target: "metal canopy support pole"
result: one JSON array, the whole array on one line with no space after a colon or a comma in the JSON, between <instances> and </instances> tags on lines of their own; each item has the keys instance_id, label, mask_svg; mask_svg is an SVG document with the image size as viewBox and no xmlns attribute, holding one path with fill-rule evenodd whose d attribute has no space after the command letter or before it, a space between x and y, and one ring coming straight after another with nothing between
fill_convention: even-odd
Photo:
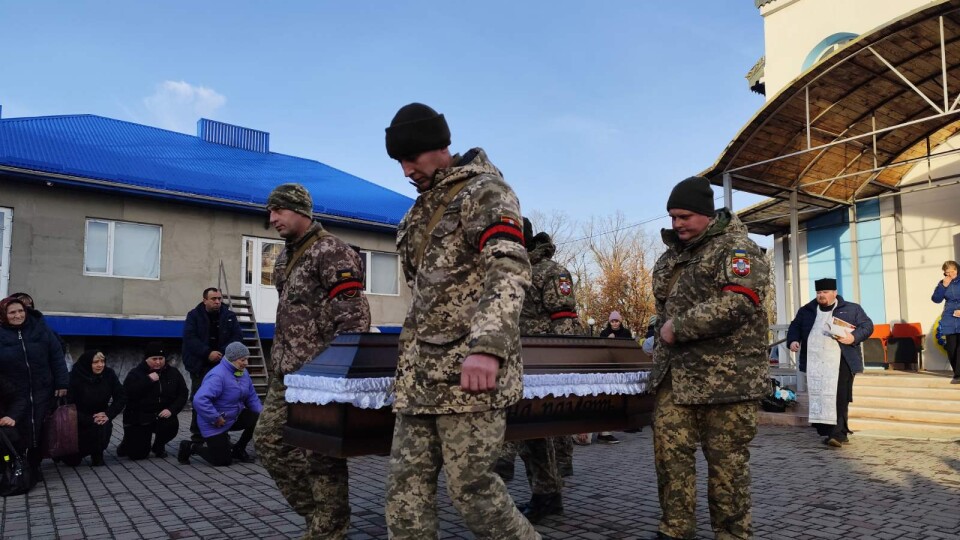
<instances>
[{"instance_id":1,"label":"metal canopy support pole","mask_svg":"<svg viewBox=\"0 0 960 540\"><path fill-rule=\"evenodd\" d=\"M790 207L790 240L789 244L790 256L790 262L792 277L792 305L789 313L796 313L801 304L800 293L799 244L799 237L797 190L791 192L789 201ZM801 377L798 370L797 375L797 391L806 391L805 378ZM794 361L794 365L798 365L799 356L795 356Z\"/></svg>"},{"instance_id":2,"label":"metal canopy support pole","mask_svg":"<svg viewBox=\"0 0 960 540\"><path fill-rule=\"evenodd\" d=\"M732 212L733 211L732 192L732 178L730 173L724 173L723 178L724 206Z\"/></svg>"},{"instance_id":3,"label":"metal canopy support pole","mask_svg":"<svg viewBox=\"0 0 960 540\"><path fill-rule=\"evenodd\" d=\"M850 207L849 213L850 219L850 224L849 228L850 234L850 251L851 255L852 295L853 301L857 303L861 303L860 285L859 264L857 220L857 208L855 204Z\"/></svg>"},{"instance_id":4,"label":"metal canopy support pole","mask_svg":"<svg viewBox=\"0 0 960 540\"><path fill-rule=\"evenodd\" d=\"M805 93L805 100L806 130L806 134L807 150L811 149L812 145L810 123L810 104L809 89L809 85L804 87Z\"/></svg>"},{"instance_id":5,"label":"metal canopy support pole","mask_svg":"<svg viewBox=\"0 0 960 540\"><path fill-rule=\"evenodd\" d=\"M893 197L896 252L897 268L897 274L899 294L899 318L900 322L905 322L909 320L908 307L907 299L908 295L905 271L906 266L902 214L902 197L899 195Z\"/></svg>"}]
</instances>

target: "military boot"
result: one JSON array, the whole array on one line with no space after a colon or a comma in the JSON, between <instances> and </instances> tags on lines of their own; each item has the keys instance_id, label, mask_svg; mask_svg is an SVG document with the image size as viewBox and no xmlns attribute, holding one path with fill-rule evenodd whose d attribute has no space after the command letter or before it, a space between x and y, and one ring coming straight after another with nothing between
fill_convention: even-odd
<instances>
[{"instance_id":1,"label":"military boot","mask_svg":"<svg viewBox=\"0 0 960 540\"><path fill-rule=\"evenodd\" d=\"M553 493L549 494L533 494L530 501L522 511L523 515L533 524L538 524L545 518L551 515L559 515L563 513L562 497L560 493Z\"/></svg>"}]
</instances>

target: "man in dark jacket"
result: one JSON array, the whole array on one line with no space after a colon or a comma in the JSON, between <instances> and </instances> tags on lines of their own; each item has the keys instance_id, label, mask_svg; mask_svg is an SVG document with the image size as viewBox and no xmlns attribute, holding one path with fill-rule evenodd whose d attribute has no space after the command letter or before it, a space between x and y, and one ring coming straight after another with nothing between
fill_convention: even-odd
<instances>
[{"instance_id":1,"label":"man in dark jacket","mask_svg":"<svg viewBox=\"0 0 960 540\"><path fill-rule=\"evenodd\" d=\"M206 374L220 363L226 346L233 342L242 342L242 334L236 314L227 308L222 307L222 294L217 288L211 287L203 290L203 301L187 314L183 332L182 355L184 366L191 375L191 400L197 392ZM190 429L192 442L203 443L203 438L198 427L196 411L193 410Z\"/></svg>"},{"instance_id":2,"label":"man in dark jacket","mask_svg":"<svg viewBox=\"0 0 960 540\"><path fill-rule=\"evenodd\" d=\"M801 307L788 329L787 340L791 351L799 353L799 370L807 374L810 404L809 418L828 446L839 447L848 441L848 407L852 399L853 380L856 373L864 372L863 359L860 344L873 333L873 324L860 305L846 301L838 295L836 279L827 278L815 281L816 299Z\"/></svg>"},{"instance_id":3,"label":"man in dark jacket","mask_svg":"<svg viewBox=\"0 0 960 540\"><path fill-rule=\"evenodd\" d=\"M151 450L159 459L168 456L164 446L177 435L179 424L177 416L185 405L187 400L187 390L185 382L178 369L166 364L166 354L161 344L156 342L151 342L146 346L144 361L132 369L127 375L124 381L124 387L128 400L126 408L123 413L124 437L117 449L117 456L127 456L134 460L146 458Z\"/></svg>"}]
</instances>

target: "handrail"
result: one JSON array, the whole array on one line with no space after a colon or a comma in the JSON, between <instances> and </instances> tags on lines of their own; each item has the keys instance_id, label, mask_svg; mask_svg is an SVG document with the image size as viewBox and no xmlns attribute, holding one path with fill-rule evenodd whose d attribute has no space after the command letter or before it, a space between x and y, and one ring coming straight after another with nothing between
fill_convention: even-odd
<instances>
[{"instance_id":1,"label":"handrail","mask_svg":"<svg viewBox=\"0 0 960 540\"><path fill-rule=\"evenodd\" d=\"M232 307L232 301L229 294L228 286L228 282L225 271L225 267L222 258L219 261L218 287L228 307Z\"/></svg>"}]
</instances>

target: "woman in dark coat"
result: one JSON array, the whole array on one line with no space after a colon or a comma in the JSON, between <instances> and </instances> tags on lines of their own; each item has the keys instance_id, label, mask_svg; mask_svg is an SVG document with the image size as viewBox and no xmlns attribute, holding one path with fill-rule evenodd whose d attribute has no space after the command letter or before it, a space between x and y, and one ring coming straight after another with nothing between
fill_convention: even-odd
<instances>
[{"instance_id":1,"label":"woman in dark coat","mask_svg":"<svg viewBox=\"0 0 960 540\"><path fill-rule=\"evenodd\" d=\"M68 375L61 346L55 335L41 319L29 317L22 302L12 297L0 301L0 378L5 378L15 386L17 391L28 403L28 411L17 425L22 447L26 449L29 464L39 474L40 455L39 450L44 422L55 397L66 396L68 382Z\"/></svg>"},{"instance_id":2,"label":"woman in dark coat","mask_svg":"<svg viewBox=\"0 0 960 540\"><path fill-rule=\"evenodd\" d=\"M91 350L83 353L74 365L70 374L70 384L67 399L77 407L79 454L64 457L62 461L72 466L78 465L84 456L90 455L92 466L100 466L104 464L103 453L109 444L113 429L113 420L123 409L126 403L126 394L114 370L106 366L105 357L101 351Z\"/></svg>"},{"instance_id":3,"label":"woman in dark coat","mask_svg":"<svg viewBox=\"0 0 960 540\"><path fill-rule=\"evenodd\" d=\"M152 342L147 345L144 355L144 361L132 369L126 377L123 384L127 397L127 404L123 414L124 437L117 449L117 456L128 456L134 460L146 458L151 450L158 457L163 458L167 456L165 445L175 437L179 429L178 414L185 406L188 392L184 378L177 369L167 365L163 348L160 343Z\"/></svg>"}]
</instances>

